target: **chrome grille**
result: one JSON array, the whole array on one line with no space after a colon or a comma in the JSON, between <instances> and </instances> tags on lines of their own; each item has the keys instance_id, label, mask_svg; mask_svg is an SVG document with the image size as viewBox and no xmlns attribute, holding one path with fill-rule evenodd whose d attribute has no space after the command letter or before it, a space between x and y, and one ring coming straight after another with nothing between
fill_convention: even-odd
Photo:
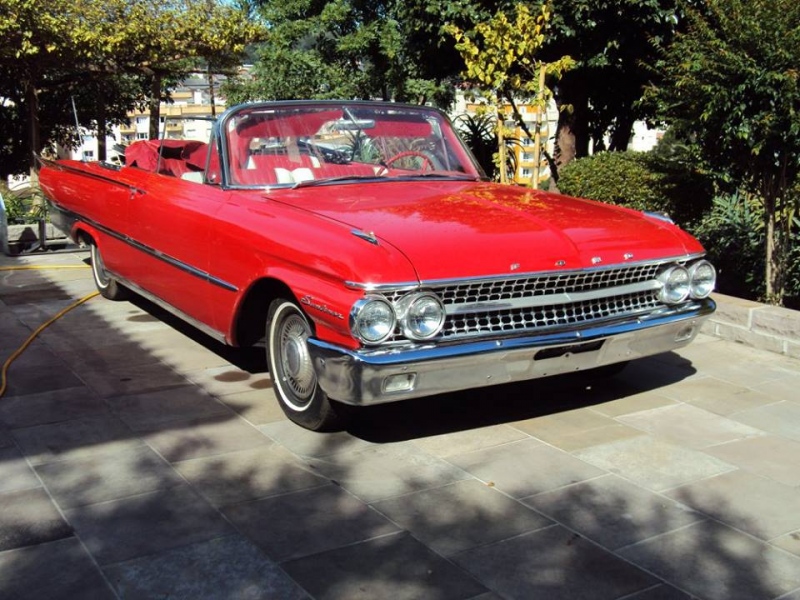
<instances>
[{"instance_id":1,"label":"chrome grille","mask_svg":"<svg viewBox=\"0 0 800 600\"><path fill-rule=\"evenodd\" d=\"M598 321L646 314L661 307L655 288L638 291L625 290L623 286L646 287L647 282L654 282L666 263L661 261L627 266L531 275L520 277L503 277L424 284L420 287L438 294L448 312L446 323L437 339L456 339L474 336L521 333L561 327L579 326ZM407 293L407 289L384 293L390 302L395 302ZM565 295L582 293L590 297L579 301L572 301ZM404 338L399 328L389 342L402 342ZM547 296L553 296L553 302L547 302ZM672 264L685 261L668 261Z\"/></svg>"},{"instance_id":2,"label":"chrome grille","mask_svg":"<svg viewBox=\"0 0 800 600\"><path fill-rule=\"evenodd\" d=\"M486 280L437 286L431 288L440 298L446 306L479 302L487 302L541 296L550 294L591 291L654 280L660 268L660 264L643 264L629 267L579 272L569 272L558 274L550 274L521 278Z\"/></svg>"},{"instance_id":3,"label":"chrome grille","mask_svg":"<svg viewBox=\"0 0 800 600\"><path fill-rule=\"evenodd\" d=\"M548 305L519 309L481 312L463 315L450 315L441 334L442 338L512 332L581 324L593 321L648 312L660 306L653 291L636 294L629 294L580 302Z\"/></svg>"}]
</instances>

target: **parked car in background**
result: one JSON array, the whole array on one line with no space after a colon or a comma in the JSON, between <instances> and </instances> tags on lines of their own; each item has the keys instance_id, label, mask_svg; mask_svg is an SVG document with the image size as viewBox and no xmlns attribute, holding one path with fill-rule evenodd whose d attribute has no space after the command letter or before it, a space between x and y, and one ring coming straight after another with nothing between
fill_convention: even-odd
<instances>
[{"instance_id":1,"label":"parked car in background","mask_svg":"<svg viewBox=\"0 0 800 600\"><path fill-rule=\"evenodd\" d=\"M74 161L45 161L39 177L56 219L79 242L90 245L95 284L105 297L117 301L135 292L170 310L217 339L234 346L264 345L275 392L289 419L317 431L340 426L340 403L364 406L620 364L687 345L716 306L710 298L716 276L699 243L664 216L488 181L445 116L433 108L369 102L297 101L234 106L212 122L165 128L193 135L135 142L126 149L125 166Z\"/></svg>"}]
</instances>

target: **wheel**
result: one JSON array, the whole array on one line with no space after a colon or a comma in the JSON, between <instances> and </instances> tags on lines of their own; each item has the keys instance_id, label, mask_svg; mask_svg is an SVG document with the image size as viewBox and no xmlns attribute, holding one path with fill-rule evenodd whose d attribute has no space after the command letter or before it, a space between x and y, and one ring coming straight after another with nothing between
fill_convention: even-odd
<instances>
[{"instance_id":1,"label":"wheel","mask_svg":"<svg viewBox=\"0 0 800 600\"><path fill-rule=\"evenodd\" d=\"M95 243L90 243L92 273L97 289L102 296L110 300L120 301L128 299L132 293L107 272L99 249Z\"/></svg>"},{"instance_id":2,"label":"wheel","mask_svg":"<svg viewBox=\"0 0 800 600\"><path fill-rule=\"evenodd\" d=\"M395 162L410 158L420 158L421 160L417 169L415 162L406 162L405 165L411 165L410 170L416 170L423 171L428 170L433 171L435 168L431 157L422 152L413 150L400 152L384 162L384 167L390 167Z\"/></svg>"},{"instance_id":3,"label":"wheel","mask_svg":"<svg viewBox=\"0 0 800 600\"><path fill-rule=\"evenodd\" d=\"M268 314L267 329L267 356L268 366L276 395L284 412L290 420L308 429L319 431L335 429L341 426L341 418L327 396L318 385L307 342L312 330L308 320L295 302L278 298L271 303Z\"/></svg>"}]
</instances>

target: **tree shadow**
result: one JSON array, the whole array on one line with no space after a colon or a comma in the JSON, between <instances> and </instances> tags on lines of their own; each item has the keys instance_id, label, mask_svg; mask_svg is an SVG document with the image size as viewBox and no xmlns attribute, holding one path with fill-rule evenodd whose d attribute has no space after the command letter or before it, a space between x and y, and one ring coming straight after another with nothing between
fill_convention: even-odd
<instances>
[{"instance_id":1,"label":"tree shadow","mask_svg":"<svg viewBox=\"0 0 800 600\"><path fill-rule=\"evenodd\" d=\"M302 430L273 412L256 410L264 402L276 408L264 371L144 301L113 304L99 299L77 309L43 333L24 362L12 367L13 393L0 402L0 597L22 598L526 598L772 598L800 585L785 569L795 564L770 546L720 522L744 522L720 496L714 519L686 508L695 501L687 494L677 501L608 472L577 476L574 483L520 497L478 476L459 457L426 452L414 441L444 433L475 430L593 406L658 388L694 374L692 365L673 354L634 363L619 377L600 382L573 376L477 390L356 411L350 430L322 435ZM85 288L84 282L60 280L41 271L13 280L0 278L0 349L4 355L32 328ZM186 338L164 351L180 353L194 343L235 366L208 379L191 379L143 342L148 327L160 332L165 324ZM518 444L544 449L568 468L578 460L520 430ZM508 467L535 479L537 466L513 459ZM75 378L65 385L61 375L65 369Z\"/></svg>"}]
</instances>

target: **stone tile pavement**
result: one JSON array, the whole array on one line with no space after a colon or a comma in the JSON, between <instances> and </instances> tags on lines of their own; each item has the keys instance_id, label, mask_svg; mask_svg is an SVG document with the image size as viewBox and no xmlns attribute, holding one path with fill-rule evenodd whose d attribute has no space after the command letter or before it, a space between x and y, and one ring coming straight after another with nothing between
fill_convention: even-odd
<instances>
[{"instance_id":1,"label":"stone tile pavement","mask_svg":"<svg viewBox=\"0 0 800 600\"><path fill-rule=\"evenodd\" d=\"M326 434L308 433L285 420L277 405L260 352L226 349L143 301L114 303L97 297L66 315L42 333L9 369L9 390L0 400L0 597L4 599L156 598L473 599L800 599L800 361L707 336L686 349L633 363L620 375L604 382L575 377L474 391L357 411L348 431ZM88 269L0 270L0 359L4 360L47 318L93 289ZM0 260L0 265L82 265L86 254L66 253Z\"/></svg>"}]
</instances>

